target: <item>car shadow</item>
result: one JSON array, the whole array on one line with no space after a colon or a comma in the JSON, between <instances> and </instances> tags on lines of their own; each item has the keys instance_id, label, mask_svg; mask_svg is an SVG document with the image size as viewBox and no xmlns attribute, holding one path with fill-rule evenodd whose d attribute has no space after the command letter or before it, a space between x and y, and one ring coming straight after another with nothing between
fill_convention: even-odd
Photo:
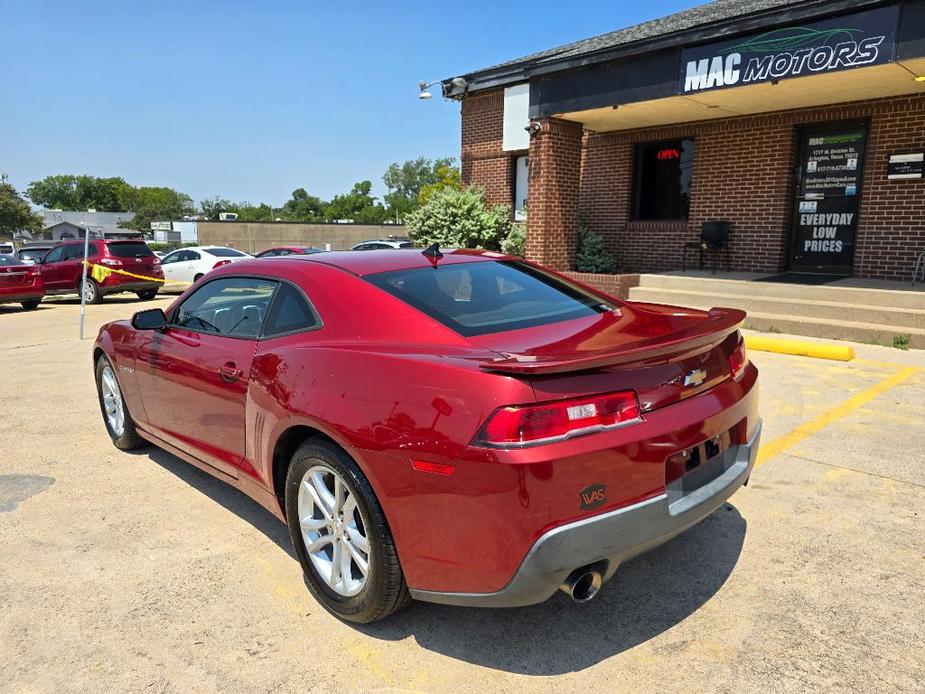
<instances>
[{"instance_id":1,"label":"car shadow","mask_svg":"<svg viewBox=\"0 0 925 694\"><path fill-rule=\"evenodd\" d=\"M41 304L36 308L28 311L22 308L19 304L12 303L10 304L0 304L0 315L10 313L32 313L49 309L52 307L42 304Z\"/></svg>"},{"instance_id":2,"label":"car shadow","mask_svg":"<svg viewBox=\"0 0 925 694\"><path fill-rule=\"evenodd\" d=\"M371 638L397 641L412 636L421 647L465 662L513 673L544 676L580 671L653 638L689 617L717 593L730 575L741 553L747 524L735 507L726 503L703 522L668 543L621 566L595 599L585 604L575 604L561 591L541 605L514 609L464 608L418 603L379 624L353 626Z\"/></svg>"},{"instance_id":3,"label":"car shadow","mask_svg":"<svg viewBox=\"0 0 925 694\"><path fill-rule=\"evenodd\" d=\"M463 608L418 602L378 624L350 626L370 638L396 642L412 636L421 647L464 662L518 674L547 676L580 671L654 638L688 618L716 594L730 576L741 554L748 524L733 504L726 503L709 517L670 542L621 566L595 599L585 604L575 604L561 591L541 605L509 609ZM248 496L220 480L156 446L137 451L257 529L296 560L286 526Z\"/></svg>"},{"instance_id":4,"label":"car shadow","mask_svg":"<svg viewBox=\"0 0 925 694\"><path fill-rule=\"evenodd\" d=\"M162 449L151 446L136 452L141 455L145 455L151 460L195 489L248 523L267 537L297 561L286 525L255 501L235 488Z\"/></svg>"}]
</instances>

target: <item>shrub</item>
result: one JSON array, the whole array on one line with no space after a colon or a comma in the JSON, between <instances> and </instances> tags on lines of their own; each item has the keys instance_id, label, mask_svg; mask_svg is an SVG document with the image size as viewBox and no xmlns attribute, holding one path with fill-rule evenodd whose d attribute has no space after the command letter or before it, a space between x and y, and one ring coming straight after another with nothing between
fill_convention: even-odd
<instances>
[{"instance_id":1,"label":"shrub","mask_svg":"<svg viewBox=\"0 0 925 694\"><path fill-rule=\"evenodd\" d=\"M579 231L576 259L576 270L580 272L608 274L616 273L616 264L613 257L608 251L602 237L587 228L581 227Z\"/></svg>"},{"instance_id":2,"label":"shrub","mask_svg":"<svg viewBox=\"0 0 925 694\"><path fill-rule=\"evenodd\" d=\"M428 246L436 242L440 247L463 248L479 248L498 251L502 249L502 242L507 239L512 227L510 207L503 205L497 205L489 208L486 203L484 190L472 187L460 190L448 187L433 192L425 204L406 215L404 222L409 238L420 246Z\"/></svg>"},{"instance_id":3,"label":"shrub","mask_svg":"<svg viewBox=\"0 0 925 694\"><path fill-rule=\"evenodd\" d=\"M526 235L526 225L522 223L516 223L511 226L511 229L506 239L501 242L501 251L507 254L520 257L524 257L525 253Z\"/></svg>"}]
</instances>

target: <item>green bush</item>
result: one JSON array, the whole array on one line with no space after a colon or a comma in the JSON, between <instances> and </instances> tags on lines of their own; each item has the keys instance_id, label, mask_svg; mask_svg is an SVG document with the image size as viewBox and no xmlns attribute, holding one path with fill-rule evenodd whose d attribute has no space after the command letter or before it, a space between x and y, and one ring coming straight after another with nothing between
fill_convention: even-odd
<instances>
[{"instance_id":1,"label":"green bush","mask_svg":"<svg viewBox=\"0 0 925 694\"><path fill-rule=\"evenodd\" d=\"M503 243L509 236L512 225L510 208L504 204L488 207L483 189L471 187L460 190L449 187L434 191L425 204L405 216L404 222L409 238L420 246L428 246L436 242L440 247L459 248L477 248L500 251Z\"/></svg>"},{"instance_id":2,"label":"green bush","mask_svg":"<svg viewBox=\"0 0 925 694\"><path fill-rule=\"evenodd\" d=\"M582 226L579 230L576 260L576 271L581 272L607 274L612 274L616 272L616 264L614 259L607 249L604 241L601 236Z\"/></svg>"},{"instance_id":3,"label":"green bush","mask_svg":"<svg viewBox=\"0 0 925 694\"><path fill-rule=\"evenodd\" d=\"M506 254L519 257L525 257L526 233L526 225L522 223L514 223L507 237L501 243L501 250Z\"/></svg>"}]
</instances>

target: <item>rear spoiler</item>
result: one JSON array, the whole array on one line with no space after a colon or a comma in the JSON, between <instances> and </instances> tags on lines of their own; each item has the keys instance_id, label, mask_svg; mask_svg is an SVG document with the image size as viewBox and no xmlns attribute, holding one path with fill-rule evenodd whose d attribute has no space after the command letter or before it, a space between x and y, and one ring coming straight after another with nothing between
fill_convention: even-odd
<instances>
[{"instance_id":1,"label":"rear spoiler","mask_svg":"<svg viewBox=\"0 0 925 694\"><path fill-rule=\"evenodd\" d=\"M666 361L667 357L677 357L695 352L718 344L731 334L740 328L746 317L746 312L737 309L711 308L706 319L690 327L665 336L658 336L637 342L630 346L592 352L576 357L568 358L542 357L504 353L500 358L478 362L482 370L519 375L538 375L569 372L615 366L645 363L654 364Z\"/></svg>"}]
</instances>

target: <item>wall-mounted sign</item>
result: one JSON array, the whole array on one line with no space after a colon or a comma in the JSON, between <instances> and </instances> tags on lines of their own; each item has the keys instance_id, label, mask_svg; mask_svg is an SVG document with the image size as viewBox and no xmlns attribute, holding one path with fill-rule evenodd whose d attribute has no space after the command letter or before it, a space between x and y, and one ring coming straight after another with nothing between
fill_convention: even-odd
<instances>
[{"instance_id":1,"label":"wall-mounted sign","mask_svg":"<svg viewBox=\"0 0 925 694\"><path fill-rule=\"evenodd\" d=\"M659 150L657 154L657 159L661 161L671 160L675 160L680 159L680 151L675 148L664 148L666 149Z\"/></svg>"},{"instance_id":2,"label":"wall-mounted sign","mask_svg":"<svg viewBox=\"0 0 925 694\"><path fill-rule=\"evenodd\" d=\"M863 12L770 31L683 50L681 56L679 93L684 94L830 72L890 62L894 58L895 36L898 19L898 4Z\"/></svg>"},{"instance_id":3,"label":"wall-mounted sign","mask_svg":"<svg viewBox=\"0 0 925 694\"><path fill-rule=\"evenodd\" d=\"M925 153L902 154L896 154L889 157L887 172L887 178L891 180L916 179L921 179L925 170Z\"/></svg>"}]
</instances>

